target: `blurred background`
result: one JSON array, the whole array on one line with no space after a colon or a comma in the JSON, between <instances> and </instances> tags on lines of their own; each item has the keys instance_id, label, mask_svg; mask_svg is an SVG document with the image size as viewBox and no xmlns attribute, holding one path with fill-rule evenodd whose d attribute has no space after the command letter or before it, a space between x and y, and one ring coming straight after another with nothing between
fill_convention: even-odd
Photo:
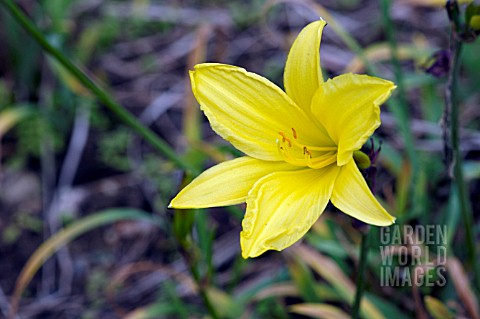
<instances>
[{"instance_id":1,"label":"blurred background","mask_svg":"<svg viewBox=\"0 0 480 319\"><path fill-rule=\"evenodd\" d=\"M241 259L239 237L244 207L177 212L166 208L184 182L184 171L143 139L54 59L50 58L4 7L0 7L0 318L6 318L13 305L18 310L15 318L210 318L214 310L218 318L344 318L348 314L355 286L360 236L351 219L330 206L301 243L281 253L273 252L252 260ZM425 0L378 1L372 0L305 1L143 0L130 1L96 0L15 1L41 31L46 40L97 81L120 104L171 146L182 160L199 171L241 154L212 131L191 93L188 70L205 61L237 65L264 76L283 88L283 69L290 45L302 27L321 16L328 22L321 45L321 62L326 78L349 72L370 74L402 83L394 96L382 109L382 126L374 135L375 147L383 143L376 167L376 196L404 224L440 224L448 226L448 255L450 266L445 287L381 287L378 229L374 229L365 283L367 288L363 318L475 318L479 309L471 284L473 271L466 261L464 224L460 218L458 197L451 192L448 173L444 163L441 122L448 70L450 24L443 1ZM474 212L474 228L478 229L480 204L480 121L480 41L470 41L462 50L458 96L460 102L461 148L465 161L463 167ZM64 229L72 230L55 241L48 239Z\"/></svg>"}]
</instances>

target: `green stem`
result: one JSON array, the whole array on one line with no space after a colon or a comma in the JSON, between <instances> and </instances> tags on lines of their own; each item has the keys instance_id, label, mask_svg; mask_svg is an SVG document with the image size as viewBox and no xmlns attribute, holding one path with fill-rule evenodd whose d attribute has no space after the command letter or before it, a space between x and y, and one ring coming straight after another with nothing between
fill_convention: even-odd
<instances>
[{"instance_id":1,"label":"green stem","mask_svg":"<svg viewBox=\"0 0 480 319\"><path fill-rule=\"evenodd\" d=\"M213 305L212 304L203 284L197 269L196 268L193 262L192 263L189 255L186 260L189 261L189 268L193 278L197 284L199 291L200 295L207 310L212 318L213 319L218 319L219 317Z\"/></svg>"},{"instance_id":2,"label":"green stem","mask_svg":"<svg viewBox=\"0 0 480 319\"><path fill-rule=\"evenodd\" d=\"M363 296L365 285L366 269L368 252L369 248L369 243L370 235L369 237L370 230L369 226L366 231L362 232L360 252L360 258L359 262L357 275L356 280L356 290L354 302L352 308L352 319L356 319L360 318L360 309L361 301Z\"/></svg>"},{"instance_id":3,"label":"green stem","mask_svg":"<svg viewBox=\"0 0 480 319\"><path fill-rule=\"evenodd\" d=\"M206 287L207 283L200 274L198 268L199 263L198 252L198 247L194 245L191 236L192 229L195 217L195 210L179 210L175 212L173 221L174 231L177 241L180 245L180 251L193 279L197 285L199 294L207 310L212 318L215 319L220 318L212 304L207 292Z\"/></svg>"},{"instance_id":4,"label":"green stem","mask_svg":"<svg viewBox=\"0 0 480 319\"><path fill-rule=\"evenodd\" d=\"M180 244L181 251L183 258L188 266L188 268L193 279L197 285L199 294L203 302L212 319L218 319L219 317L208 295L205 284L201 277L197 268L198 262L198 258L196 258L196 254L189 239L180 233L176 231L177 240Z\"/></svg>"},{"instance_id":5,"label":"green stem","mask_svg":"<svg viewBox=\"0 0 480 319\"><path fill-rule=\"evenodd\" d=\"M378 74L378 70L368 59L365 53L365 51L362 47L348 32L343 29L342 25L336 23L336 31L339 36L350 50L357 55L357 56L361 61L364 65L365 69L369 74L373 75Z\"/></svg>"},{"instance_id":6,"label":"green stem","mask_svg":"<svg viewBox=\"0 0 480 319\"><path fill-rule=\"evenodd\" d=\"M416 170L418 162L416 152L414 146L414 138L410 128L410 120L408 108L408 102L406 98L406 89L402 70L398 55L398 46L395 37L394 26L390 14L390 0L381 0L381 14L385 28L386 35L392 52L391 61L393 68L395 80L398 91L397 97L398 101L398 106L391 108L397 120L400 129L404 137L406 150L409 160L414 170Z\"/></svg>"},{"instance_id":7,"label":"green stem","mask_svg":"<svg viewBox=\"0 0 480 319\"><path fill-rule=\"evenodd\" d=\"M452 29L451 42L451 53L452 59L450 72L446 88L446 111L451 111L450 124L451 143L453 162L448 164L454 167L449 167L449 171L453 171L453 182L452 187L456 188L459 199L460 207L461 212L465 227L465 231L468 259L470 266L473 270L476 288L480 293L480 271L478 267L478 261L476 256L474 223L473 214L468 189L465 183L462 169L463 165L463 161L462 154L460 150L459 121L459 106L457 102L457 77L460 64L460 57L463 44Z\"/></svg>"},{"instance_id":8,"label":"green stem","mask_svg":"<svg viewBox=\"0 0 480 319\"><path fill-rule=\"evenodd\" d=\"M197 173L197 170L186 162L182 160L168 144L160 138L152 131L146 127L129 112L119 104L115 102L113 98L90 78L78 67L74 64L62 53L48 42L44 36L30 20L18 7L12 0L1 0L1 4L9 11L12 16L36 41L40 46L64 67L72 75L95 95L98 100L106 106L121 120L128 125L155 148L180 168L190 172Z\"/></svg>"}]
</instances>

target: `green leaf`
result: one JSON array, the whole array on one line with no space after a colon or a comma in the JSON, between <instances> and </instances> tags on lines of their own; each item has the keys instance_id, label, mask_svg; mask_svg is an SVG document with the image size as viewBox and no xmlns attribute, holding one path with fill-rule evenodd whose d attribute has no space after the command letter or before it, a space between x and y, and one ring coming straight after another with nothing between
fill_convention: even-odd
<instances>
[{"instance_id":1,"label":"green leaf","mask_svg":"<svg viewBox=\"0 0 480 319\"><path fill-rule=\"evenodd\" d=\"M26 107L13 107L4 110L0 112L0 140L5 133L17 123L33 113Z\"/></svg>"},{"instance_id":2,"label":"green leaf","mask_svg":"<svg viewBox=\"0 0 480 319\"><path fill-rule=\"evenodd\" d=\"M23 268L16 282L11 304L12 311L15 315L20 297L25 289L28 285L33 277L46 260L48 260L55 252L75 239L91 230L104 225L113 223L122 220L144 220L161 227L161 223L153 216L139 210L127 208L112 208L86 217L81 219L53 235L39 246L31 256Z\"/></svg>"},{"instance_id":3,"label":"green leaf","mask_svg":"<svg viewBox=\"0 0 480 319\"><path fill-rule=\"evenodd\" d=\"M214 307L216 311L220 316L222 318L239 318L244 310L243 305L229 295L223 291L211 286L207 288L206 292Z\"/></svg>"},{"instance_id":4,"label":"green leaf","mask_svg":"<svg viewBox=\"0 0 480 319\"><path fill-rule=\"evenodd\" d=\"M425 296L424 300L425 302L426 307L429 313L433 318L438 319L452 319L456 317L450 312L450 311L446 305L439 300L430 296Z\"/></svg>"}]
</instances>

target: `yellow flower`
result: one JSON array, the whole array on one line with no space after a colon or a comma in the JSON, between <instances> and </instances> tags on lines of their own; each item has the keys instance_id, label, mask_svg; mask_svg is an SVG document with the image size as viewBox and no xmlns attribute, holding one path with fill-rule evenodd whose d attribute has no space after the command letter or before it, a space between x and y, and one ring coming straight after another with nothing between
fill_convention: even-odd
<instances>
[{"instance_id":1,"label":"yellow flower","mask_svg":"<svg viewBox=\"0 0 480 319\"><path fill-rule=\"evenodd\" d=\"M344 74L324 82L320 67L319 45L323 29L326 24L322 19L305 26L294 43L287 58L284 76L285 92L267 79L238 67L228 65L209 63L197 65L190 75L193 92L214 131L246 155L217 165L205 171L180 192L172 201L169 207L180 208L200 208L232 205L246 202L246 213L242 223L241 244L243 258L255 257L270 249L281 250L298 241L321 215L329 201L343 212L368 224L383 226L392 224L395 218L388 214L373 196L353 159L353 152L359 150L380 124L380 105L388 98L395 87L392 82L364 75Z\"/></svg>"}]
</instances>

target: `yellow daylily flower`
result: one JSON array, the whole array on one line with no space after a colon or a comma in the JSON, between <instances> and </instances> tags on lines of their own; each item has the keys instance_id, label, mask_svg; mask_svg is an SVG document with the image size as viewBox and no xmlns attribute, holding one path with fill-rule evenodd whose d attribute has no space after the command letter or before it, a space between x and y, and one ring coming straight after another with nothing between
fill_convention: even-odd
<instances>
[{"instance_id":1,"label":"yellow daylily flower","mask_svg":"<svg viewBox=\"0 0 480 319\"><path fill-rule=\"evenodd\" d=\"M169 207L180 208L200 208L232 205L246 202L246 211L242 224L241 240L242 256L246 258L258 256L268 250L282 250L299 240L310 228L321 215L329 201L341 211L368 224L383 226L392 224L395 220L375 199L353 159L353 152L358 151L380 124L380 106L390 95L395 86L392 82L378 78L364 75L344 74L324 82L321 71L319 49L322 32L326 24L322 19L307 25L301 32L293 44L287 59L284 76L285 92L265 78L235 66L212 63L198 64L190 74L193 92L214 131L246 155L217 165L205 171L184 188L172 201Z\"/></svg>"}]
</instances>

